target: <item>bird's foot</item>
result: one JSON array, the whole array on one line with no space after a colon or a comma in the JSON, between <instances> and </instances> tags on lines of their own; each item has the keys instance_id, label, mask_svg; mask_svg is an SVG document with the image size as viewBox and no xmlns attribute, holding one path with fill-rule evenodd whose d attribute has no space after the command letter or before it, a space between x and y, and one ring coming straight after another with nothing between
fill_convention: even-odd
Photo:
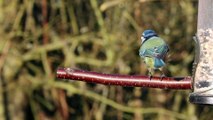
<instances>
[{"instance_id":1,"label":"bird's foot","mask_svg":"<svg viewBox=\"0 0 213 120\"><path fill-rule=\"evenodd\" d=\"M160 77L161 82L165 76L166 77L163 73Z\"/></svg>"},{"instance_id":2,"label":"bird's foot","mask_svg":"<svg viewBox=\"0 0 213 120\"><path fill-rule=\"evenodd\" d=\"M151 75L149 75L149 78L150 82L153 76Z\"/></svg>"}]
</instances>

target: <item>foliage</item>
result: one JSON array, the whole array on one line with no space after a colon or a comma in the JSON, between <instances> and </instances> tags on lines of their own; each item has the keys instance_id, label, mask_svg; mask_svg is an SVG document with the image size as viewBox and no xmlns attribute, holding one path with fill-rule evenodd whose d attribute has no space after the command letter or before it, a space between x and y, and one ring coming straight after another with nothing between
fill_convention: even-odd
<instances>
[{"instance_id":1,"label":"foliage","mask_svg":"<svg viewBox=\"0 0 213 120\"><path fill-rule=\"evenodd\" d=\"M142 31L146 29L153 29L170 45L170 55L166 69L166 75L171 76L184 76L191 75L191 71L194 54L192 37L196 31L197 7L197 1L193 0L110 0L44 0L40 1L32 0L0 0L0 44L1 92L0 119L15 119L19 120L28 119L88 119L159 119L210 119L210 113L212 113L212 109L205 107L200 108L193 105L188 102L188 96L189 92L181 91L124 87L114 86L107 86L92 84L81 82L68 82L55 79L55 72L58 66L63 66L77 68L93 71L106 73L129 74L146 74L147 70L138 55L138 50L140 46L140 36Z\"/></svg>"}]
</instances>

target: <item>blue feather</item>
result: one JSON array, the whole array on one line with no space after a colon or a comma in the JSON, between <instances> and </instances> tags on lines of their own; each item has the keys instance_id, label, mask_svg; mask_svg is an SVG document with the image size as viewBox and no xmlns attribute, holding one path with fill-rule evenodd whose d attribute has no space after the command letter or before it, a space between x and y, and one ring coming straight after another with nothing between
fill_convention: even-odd
<instances>
[{"instance_id":1,"label":"blue feather","mask_svg":"<svg viewBox=\"0 0 213 120\"><path fill-rule=\"evenodd\" d=\"M162 59L154 58L154 67L157 68L163 67L165 64L163 60Z\"/></svg>"}]
</instances>

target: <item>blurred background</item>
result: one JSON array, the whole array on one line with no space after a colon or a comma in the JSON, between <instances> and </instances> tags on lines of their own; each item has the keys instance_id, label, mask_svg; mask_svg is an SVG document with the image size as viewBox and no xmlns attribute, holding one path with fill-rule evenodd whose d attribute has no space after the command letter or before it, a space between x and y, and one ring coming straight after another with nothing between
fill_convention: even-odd
<instances>
[{"instance_id":1,"label":"blurred background","mask_svg":"<svg viewBox=\"0 0 213 120\"><path fill-rule=\"evenodd\" d=\"M140 38L142 31L146 29L153 29L169 44L170 48L169 56L165 70L166 76L190 76L192 73L192 66L194 55L194 43L191 37L196 34L198 0L39 0L0 0L0 120L88 120L199 120L210 120L213 116L213 108L206 106L200 106L189 103L188 98L190 91L176 90L167 90L131 87L111 86L107 86L82 82L73 82L56 79L56 71L58 67L68 67L103 73L116 74L139 75L143 75L147 74L147 69L137 53L141 43Z\"/></svg>"}]
</instances>

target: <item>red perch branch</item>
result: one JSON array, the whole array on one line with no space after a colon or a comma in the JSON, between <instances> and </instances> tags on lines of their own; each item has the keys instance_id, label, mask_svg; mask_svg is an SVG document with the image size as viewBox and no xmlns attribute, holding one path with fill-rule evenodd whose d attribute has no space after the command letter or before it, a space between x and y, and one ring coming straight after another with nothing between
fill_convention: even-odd
<instances>
[{"instance_id":1,"label":"red perch branch","mask_svg":"<svg viewBox=\"0 0 213 120\"><path fill-rule=\"evenodd\" d=\"M150 81L150 79L149 76L128 75L124 75L108 74L99 73L86 71L82 70L78 70L70 68L58 68L57 73L57 78L62 79L67 79L71 80L82 81L86 82L103 84L108 85L115 85L137 87L159 88L168 89L192 89L192 77L189 76L185 77L163 77L161 80L161 77L157 77L153 76Z\"/></svg>"}]
</instances>

